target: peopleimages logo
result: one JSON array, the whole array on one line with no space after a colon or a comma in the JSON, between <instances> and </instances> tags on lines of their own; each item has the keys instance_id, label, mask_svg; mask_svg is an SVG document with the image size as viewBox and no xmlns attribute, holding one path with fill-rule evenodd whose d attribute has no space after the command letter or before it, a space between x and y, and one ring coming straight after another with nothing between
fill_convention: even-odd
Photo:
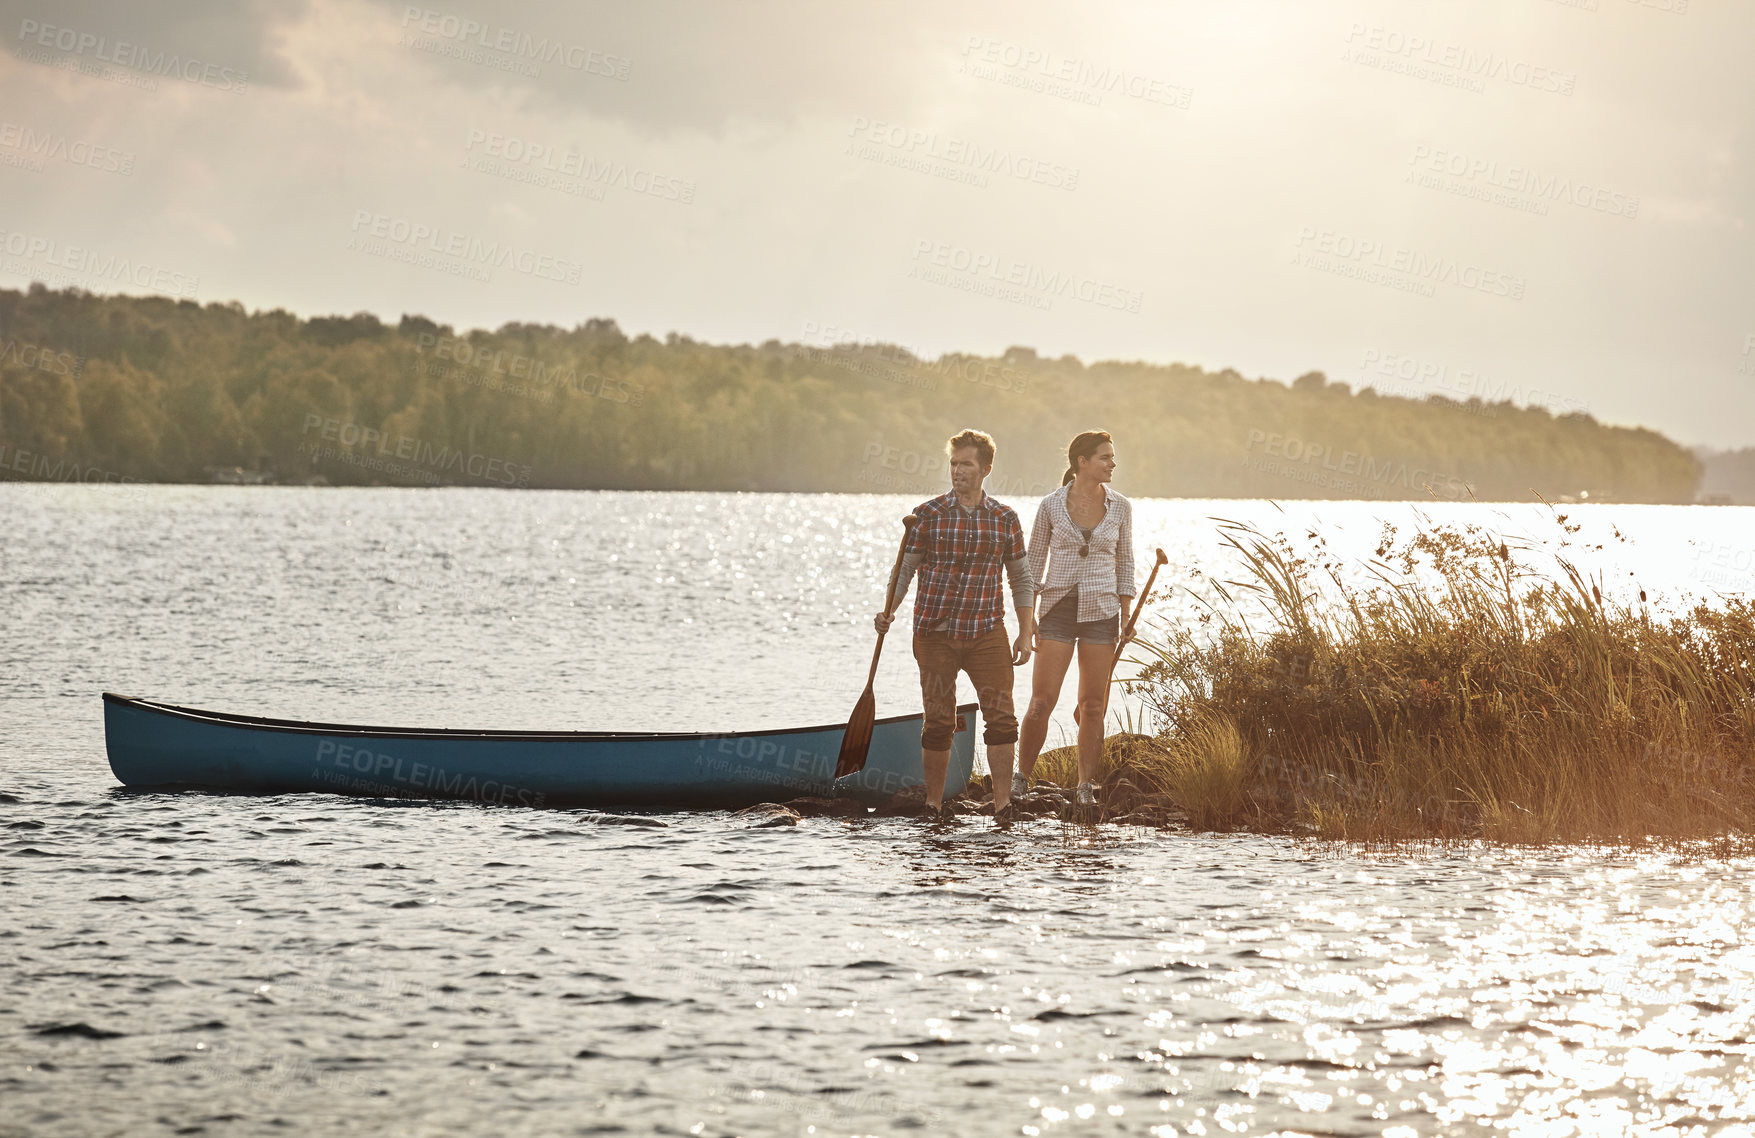
<instances>
[{"instance_id":1,"label":"peopleimages logo","mask_svg":"<svg viewBox=\"0 0 1755 1138\"><path fill-rule=\"evenodd\" d=\"M60 159L70 164L122 175L132 175L135 159L133 153L50 132L39 132L30 127L11 122L0 122L0 147L15 149L35 159Z\"/></svg>"},{"instance_id":2,"label":"peopleimages logo","mask_svg":"<svg viewBox=\"0 0 1755 1138\"><path fill-rule=\"evenodd\" d=\"M93 466L82 466L78 461L17 448L0 443L0 471L20 474L32 479L55 482L112 483L138 483L139 479Z\"/></svg>"},{"instance_id":3,"label":"peopleimages logo","mask_svg":"<svg viewBox=\"0 0 1755 1138\"><path fill-rule=\"evenodd\" d=\"M1296 436L1252 428L1247 435L1243 465L1255 470L1359 494L1382 487L1399 487L1411 491L1428 491L1453 501L1468 497L1471 485L1464 479L1390 459L1380 461L1371 454L1349 450L1342 451L1325 444L1305 441ZM1265 458L1251 458L1259 445Z\"/></svg>"},{"instance_id":4,"label":"peopleimages logo","mask_svg":"<svg viewBox=\"0 0 1755 1138\"><path fill-rule=\"evenodd\" d=\"M1558 202L1617 216L1636 218L1641 203L1637 196L1516 165L1503 165L1497 161L1418 144L1410 161L1415 174L1425 171L1519 195L1544 203Z\"/></svg>"},{"instance_id":5,"label":"peopleimages logo","mask_svg":"<svg viewBox=\"0 0 1755 1138\"><path fill-rule=\"evenodd\" d=\"M1030 377L1006 362L946 353L929 362L923 350L858 334L850 329L804 320L803 325L807 342L798 346L794 357L824 363L935 391L939 389L938 378L948 377L987 387L1017 392L1025 391ZM868 361L891 363L904 370L897 372L871 365Z\"/></svg>"},{"instance_id":6,"label":"peopleimages logo","mask_svg":"<svg viewBox=\"0 0 1755 1138\"><path fill-rule=\"evenodd\" d=\"M526 32L447 14L415 6L406 6L402 22L403 29L415 26L420 33L461 44L469 44L539 63L558 62L569 69L623 81L629 79L631 64L629 58L605 53L545 36L539 39Z\"/></svg>"},{"instance_id":7,"label":"peopleimages logo","mask_svg":"<svg viewBox=\"0 0 1755 1138\"><path fill-rule=\"evenodd\" d=\"M643 385L630 380L602 376L592 372L580 374L572 362L551 366L533 357L486 345L476 345L465 339L439 336L423 332L418 335L416 351L424 355L430 350L436 357L460 364L457 377L472 383L471 371L479 377L477 385L498 388L495 377L507 377L514 381L527 381L531 388L566 389L617 403L640 405L645 389ZM446 374L442 369L432 369L427 374ZM522 386L522 382L514 382L511 387Z\"/></svg>"},{"instance_id":8,"label":"peopleimages logo","mask_svg":"<svg viewBox=\"0 0 1755 1138\"><path fill-rule=\"evenodd\" d=\"M1409 282L1429 287L1440 283L1517 300L1523 299L1527 281L1523 278L1405 248L1393 247L1332 230L1302 225L1295 245L1302 251L1315 254L1318 259L1307 266L1329 269L1333 265L1350 266L1382 273L1393 273ZM1295 263L1307 263L1295 254Z\"/></svg>"},{"instance_id":9,"label":"peopleimages logo","mask_svg":"<svg viewBox=\"0 0 1755 1138\"><path fill-rule=\"evenodd\" d=\"M995 146L953 137L941 137L938 133L859 116L851 122L849 154L869 160L882 160L887 151L892 157L929 163L936 161L950 169L978 175L994 174L1070 191L1077 190L1079 169Z\"/></svg>"},{"instance_id":10,"label":"peopleimages logo","mask_svg":"<svg viewBox=\"0 0 1755 1138\"><path fill-rule=\"evenodd\" d=\"M307 436L315 429L320 440L339 444L339 448L320 447L316 444L301 444L301 450L316 457L326 458L372 469L386 469L393 473L427 474L408 468L399 469L385 459L406 460L439 471L450 471L491 482L522 487L528 486L532 472L531 466L431 442L400 434L392 435L382 430L307 412L302 433Z\"/></svg>"},{"instance_id":11,"label":"peopleimages logo","mask_svg":"<svg viewBox=\"0 0 1755 1138\"><path fill-rule=\"evenodd\" d=\"M199 277L73 245L63 245L52 239L15 231L0 230L0 248L8 258L23 258L0 263L0 270L43 279L45 284L78 283L96 280L131 284L140 288L186 297L194 296L199 284ZM42 272L38 267L46 267L52 271Z\"/></svg>"},{"instance_id":12,"label":"peopleimages logo","mask_svg":"<svg viewBox=\"0 0 1755 1138\"><path fill-rule=\"evenodd\" d=\"M1452 368L1449 364L1426 360L1409 355L1369 348L1364 351L1360 366L1361 371L1392 378L1421 389L1432 388L1461 400L1477 400L1489 405L1504 402L1545 408L1555 415L1589 413L1589 403L1562 392L1542 389L1504 380L1492 380L1478 371ZM1493 406L1483 406L1480 411L1490 413L1494 411Z\"/></svg>"},{"instance_id":13,"label":"peopleimages logo","mask_svg":"<svg viewBox=\"0 0 1755 1138\"><path fill-rule=\"evenodd\" d=\"M445 797L506 804L518 803L526 806L542 807L546 795L518 786L449 770L443 767L326 739L319 742L316 754L317 774L330 782L340 782L349 776L332 774L322 768L329 767L361 776L351 788L380 793L390 790L417 797Z\"/></svg>"},{"instance_id":14,"label":"peopleimages logo","mask_svg":"<svg viewBox=\"0 0 1755 1138\"><path fill-rule=\"evenodd\" d=\"M633 192L687 204L693 203L696 186L694 181L615 161L602 161L572 149L562 149L508 135L471 128L465 146L466 151L506 164L500 167L476 166L482 171L525 181L508 171L522 168L600 186L617 187Z\"/></svg>"},{"instance_id":15,"label":"peopleimages logo","mask_svg":"<svg viewBox=\"0 0 1755 1138\"><path fill-rule=\"evenodd\" d=\"M491 242L441 227L361 209L354 214L352 230L356 236L350 246L358 244L363 237L411 248L423 248L430 253L487 268L506 268L535 277L576 285L581 284L583 267L580 263L497 242Z\"/></svg>"},{"instance_id":16,"label":"peopleimages logo","mask_svg":"<svg viewBox=\"0 0 1755 1138\"><path fill-rule=\"evenodd\" d=\"M1716 586L1745 591L1755 589L1755 548L1735 546L1727 543L1713 542L1696 546L1693 570L1690 574L1691 578Z\"/></svg>"},{"instance_id":17,"label":"peopleimages logo","mask_svg":"<svg viewBox=\"0 0 1755 1138\"><path fill-rule=\"evenodd\" d=\"M1026 73L1067 85L1067 93L1078 92L1094 96L1093 102L1100 105L1102 93L1118 93L1136 99L1188 110L1193 90L1160 79L1107 64L1098 65L1090 60L1061 56L1049 50L1023 46L988 36L968 35L963 53L966 58L995 67ZM1061 94L1061 90L1050 88L1044 93ZM990 75L976 72L978 78L995 78Z\"/></svg>"},{"instance_id":18,"label":"peopleimages logo","mask_svg":"<svg viewBox=\"0 0 1755 1138\"><path fill-rule=\"evenodd\" d=\"M1058 296L1137 314L1143 301L1143 292L1090 278L944 242L921 238L916 241L913 257L916 266L909 275L932 279L926 275L931 270L947 271L969 278L988 278L989 283L1018 290L1038 303Z\"/></svg>"},{"instance_id":19,"label":"peopleimages logo","mask_svg":"<svg viewBox=\"0 0 1755 1138\"><path fill-rule=\"evenodd\" d=\"M77 379L82 371L86 359L73 353L11 339L0 340L0 367L12 361L20 366L59 375L69 375Z\"/></svg>"},{"instance_id":20,"label":"peopleimages logo","mask_svg":"<svg viewBox=\"0 0 1755 1138\"><path fill-rule=\"evenodd\" d=\"M1398 29L1355 22L1350 26L1345 42L1352 46L1344 58L1369 66L1381 66L1385 59L1418 66L1442 68L1478 84L1483 79L1494 79L1540 91L1569 96L1575 91L1576 75L1515 59L1490 51L1483 52L1462 44L1436 42L1418 34L1406 33ZM1371 54L1357 54L1360 48L1368 49Z\"/></svg>"},{"instance_id":21,"label":"peopleimages logo","mask_svg":"<svg viewBox=\"0 0 1755 1138\"><path fill-rule=\"evenodd\" d=\"M248 72L152 49L125 41L110 41L107 37L24 18L17 39L22 43L115 64L149 74L180 78L188 82L228 92L243 92L248 84Z\"/></svg>"}]
</instances>

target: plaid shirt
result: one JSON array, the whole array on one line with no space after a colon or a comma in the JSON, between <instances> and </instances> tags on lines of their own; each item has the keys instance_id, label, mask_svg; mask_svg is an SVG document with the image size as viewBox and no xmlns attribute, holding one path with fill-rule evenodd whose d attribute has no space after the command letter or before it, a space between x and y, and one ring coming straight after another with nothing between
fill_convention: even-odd
<instances>
[{"instance_id":1,"label":"plaid shirt","mask_svg":"<svg viewBox=\"0 0 1755 1138\"><path fill-rule=\"evenodd\" d=\"M948 620L947 634L954 639L975 639L1004 621L1002 586L1003 562L1025 556L1026 548L1021 523L1015 511L987 495L971 517L958 507L955 490L917 506L914 511L919 520L907 542L904 553L924 555L914 609L914 631L919 634Z\"/></svg>"},{"instance_id":2,"label":"plaid shirt","mask_svg":"<svg viewBox=\"0 0 1755 1138\"><path fill-rule=\"evenodd\" d=\"M1067 485L1042 498L1031 534L1029 550L1030 568L1037 587L1038 618L1045 617L1054 605L1076 588L1078 595L1078 621L1105 619L1121 609L1123 599L1136 595L1130 500L1105 484L1106 511L1087 543L1066 507ZM1086 557L1079 554L1081 547L1086 548Z\"/></svg>"}]
</instances>

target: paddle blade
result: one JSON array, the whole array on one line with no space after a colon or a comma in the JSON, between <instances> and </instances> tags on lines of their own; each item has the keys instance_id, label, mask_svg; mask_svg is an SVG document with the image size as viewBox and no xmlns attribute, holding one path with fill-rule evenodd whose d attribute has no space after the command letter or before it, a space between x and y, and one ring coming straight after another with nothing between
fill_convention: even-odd
<instances>
[{"instance_id":1,"label":"paddle blade","mask_svg":"<svg viewBox=\"0 0 1755 1138\"><path fill-rule=\"evenodd\" d=\"M847 723L835 772L836 779L861 772L866 764L875 716L875 696L872 688L868 686L860 698Z\"/></svg>"}]
</instances>

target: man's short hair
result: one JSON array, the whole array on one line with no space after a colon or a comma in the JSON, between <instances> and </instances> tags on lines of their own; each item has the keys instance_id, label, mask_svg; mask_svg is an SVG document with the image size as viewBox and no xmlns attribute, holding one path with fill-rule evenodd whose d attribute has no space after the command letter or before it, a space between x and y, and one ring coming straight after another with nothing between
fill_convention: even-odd
<instances>
[{"instance_id":1,"label":"man's short hair","mask_svg":"<svg viewBox=\"0 0 1755 1138\"><path fill-rule=\"evenodd\" d=\"M950 439L947 444L947 455L953 455L957 450L972 447L977 450L979 466L990 467L993 463L995 452L995 444L990 436L982 432L971 429L965 429L959 434Z\"/></svg>"}]
</instances>

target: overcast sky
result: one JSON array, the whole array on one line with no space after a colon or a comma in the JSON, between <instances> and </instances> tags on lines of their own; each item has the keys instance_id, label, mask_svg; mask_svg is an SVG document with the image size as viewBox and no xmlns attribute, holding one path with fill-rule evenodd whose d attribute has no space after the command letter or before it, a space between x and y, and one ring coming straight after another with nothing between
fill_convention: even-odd
<instances>
[{"instance_id":1,"label":"overcast sky","mask_svg":"<svg viewBox=\"0 0 1755 1138\"><path fill-rule=\"evenodd\" d=\"M1287 380L1308 370L1405 394L1479 392L1656 428L1687 444L1755 444L1754 5L1745 0L1166 0L1149 3L883 2L372 3L364 0L124 2L0 0L0 286L42 279L103 291L156 292L300 313L419 313L462 328L613 317L626 329L719 342L886 340L927 355L1028 345L1044 355L1179 361Z\"/></svg>"}]
</instances>

